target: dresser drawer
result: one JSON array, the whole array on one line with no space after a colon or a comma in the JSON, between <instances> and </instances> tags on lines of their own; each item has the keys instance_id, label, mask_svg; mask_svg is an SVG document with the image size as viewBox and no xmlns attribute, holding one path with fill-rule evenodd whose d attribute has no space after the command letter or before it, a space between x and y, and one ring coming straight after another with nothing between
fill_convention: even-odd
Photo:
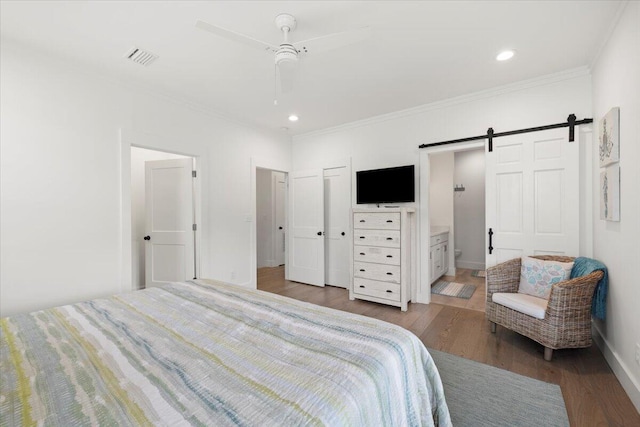
<instances>
[{"instance_id":1,"label":"dresser drawer","mask_svg":"<svg viewBox=\"0 0 640 427\"><path fill-rule=\"evenodd\" d=\"M354 245L373 246L380 246L398 248L400 247L400 230L354 230Z\"/></svg>"},{"instance_id":2,"label":"dresser drawer","mask_svg":"<svg viewBox=\"0 0 640 427\"><path fill-rule=\"evenodd\" d=\"M430 246L431 246L448 241L448 233L443 233L437 235L431 236L430 241Z\"/></svg>"},{"instance_id":3,"label":"dresser drawer","mask_svg":"<svg viewBox=\"0 0 640 427\"><path fill-rule=\"evenodd\" d=\"M399 284L383 282L355 277L354 280L354 286L353 291L356 296L359 294L381 298L397 302L400 301L400 286Z\"/></svg>"},{"instance_id":4,"label":"dresser drawer","mask_svg":"<svg viewBox=\"0 0 640 427\"><path fill-rule=\"evenodd\" d=\"M396 212L382 212L378 213L354 213L354 229L371 229L394 230L400 230L400 213Z\"/></svg>"},{"instance_id":5,"label":"dresser drawer","mask_svg":"<svg viewBox=\"0 0 640 427\"><path fill-rule=\"evenodd\" d=\"M382 247L354 246L354 261L361 261L392 265L400 265L400 249L394 248Z\"/></svg>"},{"instance_id":6,"label":"dresser drawer","mask_svg":"<svg viewBox=\"0 0 640 427\"><path fill-rule=\"evenodd\" d=\"M370 279L380 281L400 283L400 268L399 266L360 262L354 262L354 276L357 277Z\"/></svg>"}]
</instances>

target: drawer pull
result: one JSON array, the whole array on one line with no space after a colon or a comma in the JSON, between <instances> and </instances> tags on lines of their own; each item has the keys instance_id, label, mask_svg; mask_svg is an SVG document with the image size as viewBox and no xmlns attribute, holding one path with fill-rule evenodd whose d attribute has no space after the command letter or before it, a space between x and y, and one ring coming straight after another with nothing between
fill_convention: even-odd
<instances>
[{"instance_id":1,"label":"drawer pull","mask_svg":"<svg viewBox=\"0 0 640 427\"><path fill-rule=\"evenodd\" d=\"M387 293L393 293L393 291L391 290L386 290Z\"/></svg>"},{"instance_id":2,"label":"drawer pull","mask_svg":"<svg viewBox=\"0 0 640 427\"><path fill-rule=\"evenodd\" d=\"M385 221L388 223L392 223L394 221L390 220Z\"/></svg>"},{"instance_id":3,"label":"drawer pull","mask_svg":"<svg viewBox=\"0 0 640 427\"><path fill-rule=\"evenodd\" d=\"M360 288L365 288L365 286L363 285L359 285Z\"/></svg>"},{"instance_id":4,"label":"drawer pull","mask_svg":"<svg viewBox=\"0 0 640 427\"><path fill-rule=\"evenodd\" d=\"M365 256L363 255L367 255L365 253L361 252L360 255Z\"/></svg>"},{"instance_id":5,"label":"drawer pull","mask_svg":"<svg viewBox=\"0 0 640 427\"><path fill-rule=\"evenodd\" d=\"M386 255L387 258L391 258L394 256L390 255Z\"/></svg>"},{"instance_id":6,"label":"drawer pull","mask_svg":"<svg viewBox=\"0 0 640 427\"><path fill-rule=\"evenodd\" d=\"M391 237L387 237L386 240L393 240L393 238Z\"/></svg>"},{"instance_id":7,"label":"drawer pull","mask_svg":"<svg viewBox=\"0 0 640 427\"><path fill-rule=\"evenodd\" d=\"M358 222L362 223L367 222L363 219L362 219Z\"/></svg>"},{"instance_id":8,"label":"drawer pull","mask_svg":"<svg viewBox=\"0 0 640 427\"><path fill-rule=\"evenodd\" d=\"M358 271L362 272L365 272L365 269L361 269Z\"/></svg>"},{"instance_id":9,"label":"drawer pull","mask_svg":"<svg viewBox=\"0 0 640 427\"><path fill-rule=\"evenodd\" d=\"M389 272L385 273L388 275L393 275L393 273ZM361 271L362 271L362 270L361 269Z\"/></svg>"},{"instance_id":10,"label":"drawer pull","mask_svg":"<svg viewBox=\"0 0 640 427\"><path fill-rule=\"evenodd\" d=\"M365 236L360 236L360 239L365 239Z\"/></svg>"}]
</instances>

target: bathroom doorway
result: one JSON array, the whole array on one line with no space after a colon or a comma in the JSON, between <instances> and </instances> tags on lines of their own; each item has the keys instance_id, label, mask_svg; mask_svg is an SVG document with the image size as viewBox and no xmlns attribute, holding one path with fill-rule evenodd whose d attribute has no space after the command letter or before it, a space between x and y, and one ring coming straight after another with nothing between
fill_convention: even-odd
<instances>
[{"instance_id":1,"label":"bathroom doorway","mask_svg":"<svg viewBox=\"0 0 640 427\"><path fill-rule=\"evenodd\" d=\"M470 147L462 150L453 150L429 154L429 216L430 220L428 261L429 261L429 279L431 286L431 302L484 311L485 285L485 152L483 147Z\"/></svg>"}]
</instances>

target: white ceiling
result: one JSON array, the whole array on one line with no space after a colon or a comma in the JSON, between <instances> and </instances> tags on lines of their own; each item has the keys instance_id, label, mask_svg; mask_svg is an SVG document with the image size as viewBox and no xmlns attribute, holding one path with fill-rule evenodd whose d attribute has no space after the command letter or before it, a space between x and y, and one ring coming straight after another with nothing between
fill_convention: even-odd
<instances>
[{"instance_id":1,"label":"white ceiling","mask_svg":"<svg viewBox=\"0 0 640 427\"><path fill-rule=\"evenodd\" d=\"M315 1L128 1L72 1L12 2L3 0L0 4L2 38L11 39L84 63L106 75L213 109L229 117L258 126L277 130L287 126L292 135L304 133L568 69L590 65L611 28L621 1L381 1L361 2ZM274 106L274 67L272 55L214 36L194 27L196 20L203 20L277 45L282 37L272 21L282 11L297 17L298 27L291 35L293 41L366 26L372 26L373 36L361 43L303 58L294 92L278 96L280 105ZM160 56L149 68L124 60L124 54L133 46L139 46ZM516 49L517 57L504 63L495 62L495 55L504 48ZM298 123L291 123L286 119L293 111L301 117Z\"/></svg>"}]
</instances>

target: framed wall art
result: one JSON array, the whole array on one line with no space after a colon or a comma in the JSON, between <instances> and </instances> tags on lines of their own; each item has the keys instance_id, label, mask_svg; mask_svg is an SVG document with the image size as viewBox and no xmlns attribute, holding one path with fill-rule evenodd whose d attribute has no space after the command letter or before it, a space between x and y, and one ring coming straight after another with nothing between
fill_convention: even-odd
<instances>
[{"instance_id":1,"label":"framed wall art","mask_svg":"<svg viewBox=\"0 0 640 427\"><path fill-rule=\"evenodd\" d=\"M619 161L620 156L619 131L619 107L614 107L599 122L599 148L600 168Z\"/></svg>"},{"instance_id":2,"label":"framed wall art","mask_svg":"<svg viewBox=\"0 0 640 427\"><path fill-rule=\"evenodd\" d=\"M609 165L605 168L601 169L600 176L600 219L612 221L620 221L620 168L618 163Z\"/></svg>"}]
</instances>

